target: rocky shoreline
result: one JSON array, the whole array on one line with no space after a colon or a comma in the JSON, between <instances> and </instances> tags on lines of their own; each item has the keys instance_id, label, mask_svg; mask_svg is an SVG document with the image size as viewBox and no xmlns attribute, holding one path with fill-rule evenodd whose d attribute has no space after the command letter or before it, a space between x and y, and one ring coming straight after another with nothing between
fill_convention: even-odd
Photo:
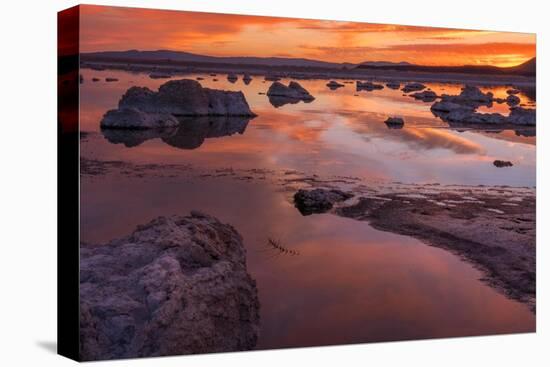
<instances>
[{"instance_id":1,"label":"rocky shoreline","mask_svg":"<svg viewBox=\"0 0 550 367\"><path fill-rule=\"evenodd\" d=\"M80 250L80 356L82 360L94 360L250 350L256 345L259 331L259 303L256 284L246 270L246 254L241 236L234 228L200 212L192 212L187 216L159 217L144 225L139 226L128 236L100 245L82 243Z\"/></svg>"},{"instance_id":2,"label":"rocky shoreline","mask_svg":"<svg viewBox=\"0 0 550 367\"><path fill-rule=\"evenodd\" d=\"M482 280L506 295L527 305L533 313L536 307L536 205L535 192L494 188L479 189L469 188L449 188L434 186L414 189L371 190L366 192L316 188L309 191L301 189L294 195L294 202L298 210L304 215L316 213L327 213L367 222L376 229L413 237L433 246L451 251L483 272L485 276ZM304 204L303 196L308 197L309 201Z\"/></svg>"}]
</instances>

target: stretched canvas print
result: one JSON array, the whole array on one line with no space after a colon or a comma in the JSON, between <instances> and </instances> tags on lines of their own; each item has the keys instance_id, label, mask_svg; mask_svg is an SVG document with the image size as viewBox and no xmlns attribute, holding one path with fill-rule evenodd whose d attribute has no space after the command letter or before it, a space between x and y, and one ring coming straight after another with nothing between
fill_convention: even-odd
<instances>
[{"instance_id":1,"label":"stretched canvas print","mask_svg":"<svg viewBox=\"0 0 550 367\"><path fill-rule=\"evenodd\" d=\"M535 268L536 138L536 39L534 34L130 8L82 5L59 12L58 77L59 115L59 353L78 360L98 360L529 332L535 332L536 290Z\"/></svg>"}]
</instances>

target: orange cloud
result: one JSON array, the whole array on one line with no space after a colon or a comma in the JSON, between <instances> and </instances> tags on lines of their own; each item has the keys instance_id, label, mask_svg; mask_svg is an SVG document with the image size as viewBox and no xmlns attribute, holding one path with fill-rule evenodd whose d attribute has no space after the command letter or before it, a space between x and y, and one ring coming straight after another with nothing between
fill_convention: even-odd
<instances>
[{"instance_id":1,"label":"orange cloud","mask_svg":"<svg viewBox=\"0 0 550 367\"><path fill-rule=\"evenodd\" d=\"M518 64L534 56L536 52L534 34L408 26L253 16L191 12L84 5L81 7L81 34L80 39L82 52L137 49L146 50L169 49L218 56L265 56L284 55L288 57L306 57L335 62L360 62L372 60L403 61L432 65L492 64L503 66Z\"/></svg>"}]
</instances>

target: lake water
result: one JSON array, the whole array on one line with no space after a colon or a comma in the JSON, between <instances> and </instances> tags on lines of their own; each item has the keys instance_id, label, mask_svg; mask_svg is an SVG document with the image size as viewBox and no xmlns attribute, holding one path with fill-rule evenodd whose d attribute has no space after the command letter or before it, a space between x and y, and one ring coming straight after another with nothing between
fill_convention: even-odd
<instances>
[{"instance_id":1,"label":"lake water","mask_svg":"<svg viewBox=\"0 0 550 367\"><path fill-rule=\"evenodd\" d=\"M160 175L129 175L120 172L101 176L81 176L81 236L83 241L102 242L130 233L136 226L160 215L185 214L194 209L204 211L235 227L243 236L248 253L248 271L257 282L261 306L261 334L257 348L268 348L535 331L535 318L525 305L509 299L480 281L481 273L449 252L426 245L416 239L376 230L365 223L326 214L302 217L290 202L288 193L269 180L237 180L226 177ZM295 170L321 176L354 176L368 181L481 185L535 186L535 137L524 131L456 131L430 113L430 105L403 95L400 90L356 91L353 83L332 92L325 86L326 80L299 81L316 99L312 102L273 106L265 94L270 84L257 76L246 86L240 78L235 84L227 82L226 75L190 74L186 78L202 77L201 85L212 88L243 91L249 104L258 117L219 125L201 120L168 136L148 132L128 133L100 132L99 123L105 111L115 108L122 94L133 84L155 89L167 80L151 80L147 74L83 69L80 102L80 129L92 133L81 144L81 155L86 158L142 163L190 165L207 172L230 168L237 169ZM266 245L268 238L275 238L300 254L296 256L275 256ZM461 90L459 85L427 83L434 92L456 94ZM404 129L389 129L384 123L386 117L400 115L405 121ZM496 159L513 161L515 166L505 169L495 168L492 163ZM497 97L505 97L507 87L490 87ZM520 93L521 103L536 104L528 95ZM507 113L507 105L496 105L490 110ZM106 76L119 78L119 82L105 83ZM92 82L92 77L100 77L102 81Z\"/></svg>"}]
</instances>

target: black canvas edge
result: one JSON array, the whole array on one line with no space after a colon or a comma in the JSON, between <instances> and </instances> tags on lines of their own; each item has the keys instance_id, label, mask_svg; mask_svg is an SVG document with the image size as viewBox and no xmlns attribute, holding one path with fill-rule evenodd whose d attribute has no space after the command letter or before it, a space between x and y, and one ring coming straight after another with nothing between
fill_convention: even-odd
<instances>
[{"instance_id":1,"label":"black canvas edge","mask_svg":"<svg viewBox=\"0 0 550 367\"><path fill-rule=\"evenodd\" d=\"M79 242L80 233L79 197L79 136L79 32L80 12L79 5L71 8L57 12L57 40L58 44L57 65L58 80L57 101L58 118L57 125L57 203L58 207L57 222L57 353L70 359L79 360Z\"/></svg>"}]
</instances>

